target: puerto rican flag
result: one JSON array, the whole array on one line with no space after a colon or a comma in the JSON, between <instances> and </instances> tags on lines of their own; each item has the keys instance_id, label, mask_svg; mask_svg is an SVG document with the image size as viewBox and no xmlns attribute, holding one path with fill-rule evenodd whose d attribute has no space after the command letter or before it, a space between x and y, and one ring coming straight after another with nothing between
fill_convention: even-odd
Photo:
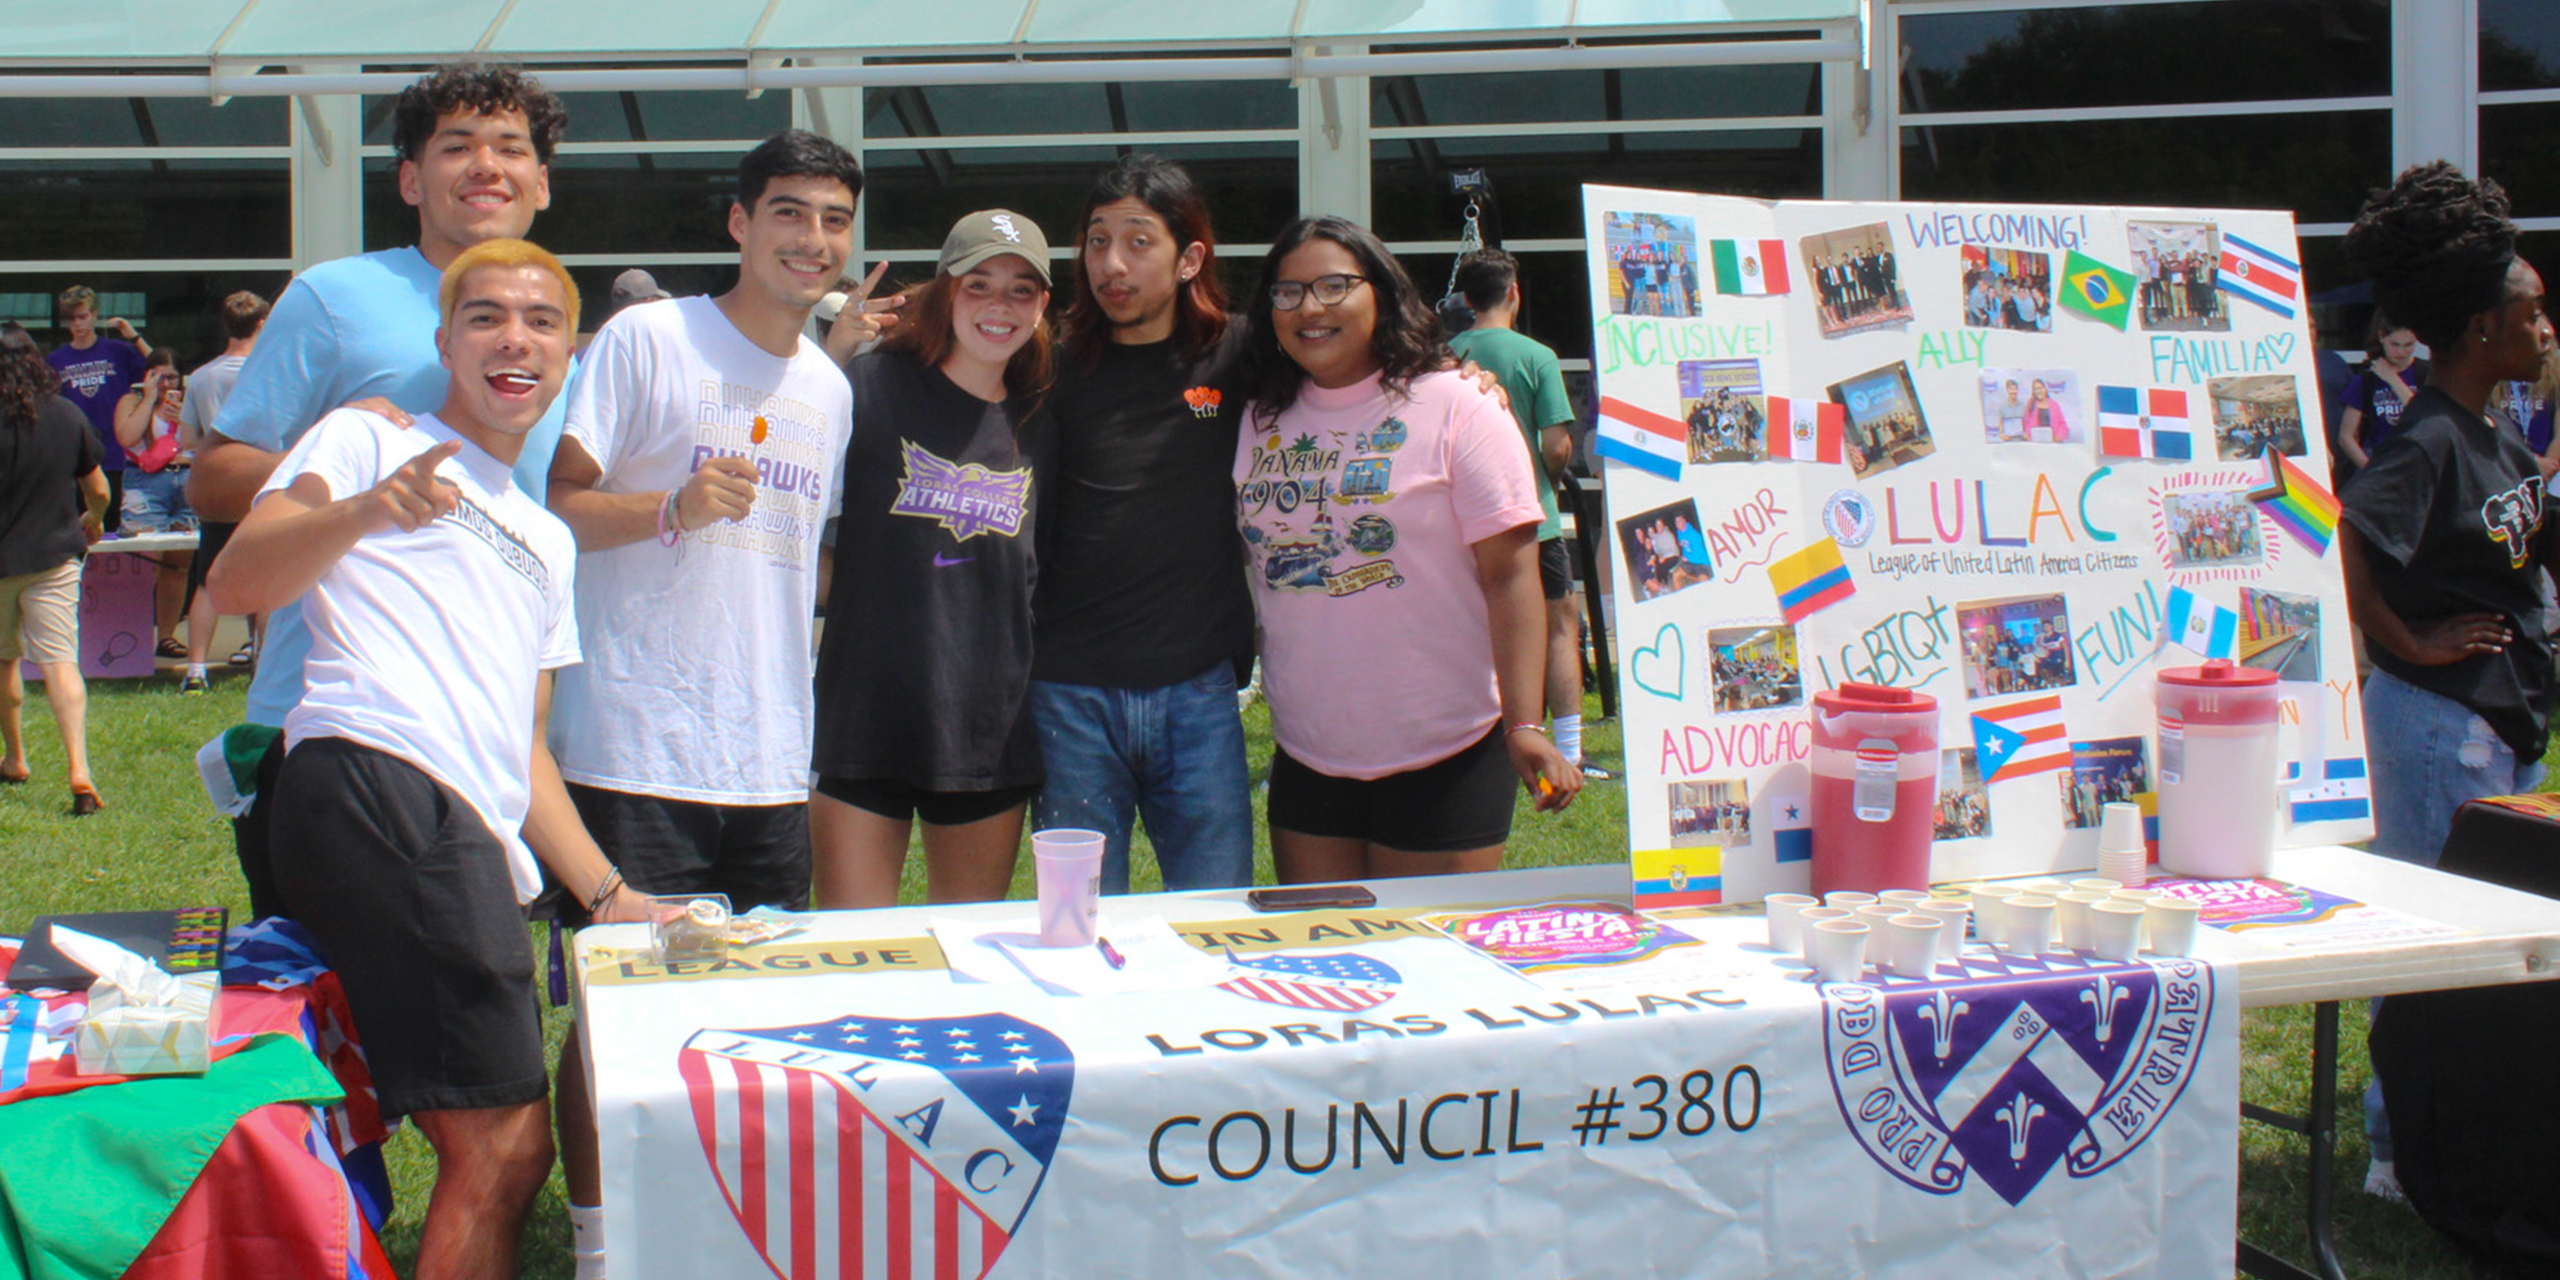
<instances>
[{"instance_id":1,"label":"puerto rican flag","mask_svg":"<svg viewBox=\"0 0 2560 1280\"><path fill-rule=\"evenodd\" d=\"M1237 955L1230 950L1227 960L1240 972L1218 986L1222 990L1269 1004L1323 1012L1358 1013L1382 1004L1397 994L1402 977L1393 967L1357 953L1340 951L1300 954Z\"/></svg>"},{"instance_id":2,"label":"puerto rican flag","mask_svg":"<svg viewBox=\"0 0 2560 1280\"><path fill-rule=\"evenodd\" d=\"M1603 395L1592 448L1602 456L1630 465L1666 479L1678 481L1687 458L1688 432L1682 421Z\"/></svg>"},{"instance_id":3,"label":"puerto rican flag","mask_svg":"<svg viewBox=\"0 0 2560 1280\"><path fill-rule=\"evenodd\" d=\"M1838 464L1844 461L1845 406L1836 403L1772 396L1765 401L1768 432L1767 453L1769 457Z\"/></svg>"},{"instance_id":4,"label":"puerto rican flag","mask_svg":"<svg viewBox=\"0 0 2560 1280\"><path fill-rule=\"evenodd\" d=\"M2215 287L2290 319L2296 317L2301 287L2301 269L2299 264L2224 231Z\"/></svg>"},{"instance_id":5,"label":"puerto rican flag","mask_svg":"<svg viewBox=\"0 0 2560 1280\"><path fill-rule=\"evenodd\" d=\"M2152 388L2145 390L2130 387L2101 385L2097 388L2098 402L2097 422L2101 457L2152 458L2185 461L2193 457L2189 393L2180 389Z\"/></svg>"},{"instance_id":6,"label":"puerto rican flag","mask_svg":"<svg viewBox=\"0 0 2560 1280\"><path fill-rule=\"evenodd\" d=\"M2059 694L2045 694L1975 711L1972 716L1978 763L1985 783L2070 768L2072 757Z\"/></svg>"},{"instance_id":7,"label":"puerto rican flag","mask_svg":"<svg viewBox=\"0 0 2560 1280\"><path fill-rule=\"evenodd\" d=\"M786 1280L984 1277L1028 1214L1062 1134L1075 1075L1072 1055L1057 1035L1004 1013L902 1020L854 1014L839 1020L766 1029L697 1031L680 1052L679 1064L706 1159L737 1222L774 1276Z\"/></svg>"}]
</instances>

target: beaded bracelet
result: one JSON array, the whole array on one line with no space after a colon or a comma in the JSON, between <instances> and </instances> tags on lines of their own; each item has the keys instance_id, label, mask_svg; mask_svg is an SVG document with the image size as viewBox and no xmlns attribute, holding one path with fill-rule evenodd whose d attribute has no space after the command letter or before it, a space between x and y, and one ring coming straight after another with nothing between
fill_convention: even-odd
<instances>
[{"instance_id":1,"label":"beaded bracelet","mask_svg":"<svg viewBox=\"0 0 2560 1280\"><path fill-rule=\"evenodd\" d=\"M657 523L657 537L662 547L674 547L685 532L677 519L678 491L669 490L659 509Z\"/></svg>"}]
</instances>

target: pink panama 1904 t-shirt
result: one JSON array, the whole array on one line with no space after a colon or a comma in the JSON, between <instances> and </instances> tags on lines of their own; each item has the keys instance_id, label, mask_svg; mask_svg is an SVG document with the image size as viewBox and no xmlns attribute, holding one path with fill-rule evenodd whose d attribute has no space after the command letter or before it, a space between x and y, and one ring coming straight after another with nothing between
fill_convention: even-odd
<instances>
[{"instance_id":1,"label":"pink panama 1904 t-shirt","mask_svg":"<svg viewBox=\"0 0 2560 1280\"><path fill-rule=\"evenodd\" d=\"M1499 402L1453 371L1418 378L1405 396L1388 392L1378 376L1338 390L1309 386L1273 423L1248 410L1237 451L1238 511L1264 630L1263 667L1277 741L1291 756L1322 774L1359 779L1379 778L1443 760L1482 737L1500 716L1488 615L1471 544L1543 518L1524 437Z\"/></svg>"}]
</instances>

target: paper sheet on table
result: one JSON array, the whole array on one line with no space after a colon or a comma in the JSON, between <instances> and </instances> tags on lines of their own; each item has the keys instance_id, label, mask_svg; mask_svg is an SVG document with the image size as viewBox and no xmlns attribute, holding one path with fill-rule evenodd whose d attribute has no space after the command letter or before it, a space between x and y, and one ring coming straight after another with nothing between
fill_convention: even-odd
<instances>
[{"instance_id":1,"label":"paper sheet on table","mask_svg":"<svg viewBox=\"0 0 2560 1280\"><path fill-rule=\"evenodd\" d=\"M1033 980L1057 991L1086 996L1213 987L1226 977L1225 967L1184 941L1160 915L1123 923L1104 917L1100 933L1126 960L1125 967L1113 969L1096 946L1041 947L1034 914L988 921L937 918L931 925L951 970L970 980L999 983Z\"/></svg>"}]
</instances>

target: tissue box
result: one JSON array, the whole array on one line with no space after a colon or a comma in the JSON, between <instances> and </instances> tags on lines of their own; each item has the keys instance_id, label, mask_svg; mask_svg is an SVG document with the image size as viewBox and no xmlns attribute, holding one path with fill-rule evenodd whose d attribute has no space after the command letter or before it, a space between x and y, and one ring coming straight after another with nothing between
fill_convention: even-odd
<instances>
[{"instance_id":1,"label":"tissue box","mask_svg":"<svg viewBox=\"0 0 2560 1280\"><path fill-rule=\"evenodd\" d=\"M102 984L92 990L87 1013L75 1036L76 1067L83 1075L153 1075L202 1073L208 1069L210 1046L218 1034L216 1012L220 978L216 973L198 973L176 977L181 993L173 1004L154 1006L128 1005L122 992Z\"/></svg>"}]
</instances>

